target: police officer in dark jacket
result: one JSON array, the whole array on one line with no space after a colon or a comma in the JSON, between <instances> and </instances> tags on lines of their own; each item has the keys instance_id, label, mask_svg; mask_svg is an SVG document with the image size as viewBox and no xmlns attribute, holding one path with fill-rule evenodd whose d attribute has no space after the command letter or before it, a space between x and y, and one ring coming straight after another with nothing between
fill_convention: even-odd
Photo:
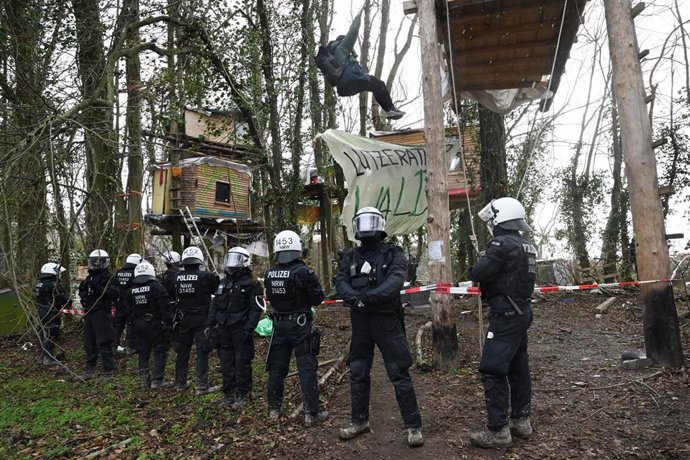
<instances>
[{"instance_id":1,"label":"police officer in dark jacket","mask_svg":"<svg viewBox=\"0 0 690 460\"><path fill-rule=\"evenodd\" d=\"M239 247L229 249L224 261L224 270L226 275L219 287L209 312L207 336L211 336L211 329L217 328L219 343L219 353L223 385L222 389L224 396L222 406L232 405L235 410L247 403L251 397L252 383L252 361L255 355L254 342L254 331L262 314L263 296L263 287L250 268L250 255L246 249Z\"/></svg>"},{"instance_id":2,"label":"police officer in dark jacket","mask_svg":"<svg viewBox=\"0 0 690 460\"><path fill-rule=\"evenodd\" d=\"M169 293L169 297L172 302L176 299L175 286L177 275L180 271L180 254L175 251L169 251L163 254L163 259L166 266L166 269L161 278L161 283Z\"/></svg>"},{"instance_id":3,"label":"police officer in dark jacket","mask_svg":"<svg viewBox=\"0 0 690 460\"><path fill-rule=\"evenodd\" d=\"M351 439L369 431L370 374L375 344L380 349L389 378L394 387L397 400L403 420L408 432L408 445L412 447L422 446L421 418L409 369L413 361L406 338L400 293L407 271L407 260L403 250L398 245L382 243L385 236L385 221L380 211L372 207L366 207L359 210L353 219L354 236L362 242L361 247L349 251L342 260L335 281L338 294L350 307L351 313L352 335L350 357L352 423L339 431L339 437L344 440Z\"/></svg>"},{"instance_id":4,"label":"police officer in dark jacket","mask_svg":"<svg viewBox=\"0 0 690 460\"><path fill-rule=\"evenodd\" d=\"M274 250L277 264L268 271L265 278L267 296L273 311L274 330L268 352L267 361L269 371L268 392L269 417L277 420L283 402L284 380L287 374L292 353L294 348L305 415L305 425L310 426L323 421L328 417L328 412L320 410L318 382L317 377L318 331L312 328L311 307L321 304L325 296L315 272L302 261L302 244L298 235L292 231L282 231L274 238Z\"/></svg>"},{"instance_id":5,"label":"police officer in dark jacket","mask_svg":"<svg viewBox=\"0 0 690 460\"><path fill-rule=\"evenodd\" d=\"M49 365L60 364L55 355L55 343L58 339L60 334L60 311L70 303L69 298L58 281L58 276L66 269L55 263L50 262L45 264L41 268L39 277L35 287L35 293L37 312L42 325L42 332L41 341L42 351L41 360L44 365Z\"/></svg>"},{"instance_id":6,"label":"police officer in dark jacket","mask_svg":"<svg viewBox=\"0 0 690 460\"><path fill-rule=\"evenodd\" d=\"M134 253L127 256L125 263L115 274L115 278L119 294L119 299L115 315L113 319L114 335L114 351L116 352L121 340L123 331L127 329L127 345L124 353L133 353L135 349L134 334L131 328L132 323L128 321L128 310L127 305L129 290L132 284L134 269L142 260L142 256L138 254Z\"/></svg>"},{"instance_id":7,"label":"police officer in dark jacket","mask_svg":"<svg viewBox=\"0 0 690 460\"><path fill-rule=\"evenodd\" d=\"M156 279L154 267L150 263L143 261L135 267L131 285L126 296L126 304L128 308L128 317L132 325L136 350L138 354L138 361L141 385L142 388L163 388L173 385L169 382L164 382L165 367L167 362L169 346L166 335L166 331L171 325L173 312L167 291ZM153 361L151 372L149 372L149 361L152 353Z\"/></svg>"},{"instance_id":8,"label":"police officer in dark jacket","mask_svg":"<svg viewBox=\"0 0 690 460\"><path fill-rule=\"evenodd\" d=\"M485 253L470 271L470 278L480 283L482 297L490 306L490 321L479 369L481 373L487 409L487 430L471 434L470 440L474 445L485 448L509 446L512 442L511 434L525 439L533 432L530 421L531 397L531 382L527 350L528 337L527 332L532 320L531 295L534 289L537 253L533 245L520 235L520 231L532 231L525 219L525 210L517 200L507 197L494 200L479 212L479 217L486 222L494 238L489 243Z\"/></svg>"},{"instance_id":9,"label":"police officer in dark jacket","mask_svg":"<svg viewBox=\"0 0 690 460\"><path fill-rule=\"evenodd\" d=\"M114 370L113 348L114 336L112 321L112 307L116 305L118 300L118 291L112 275L108 269L110 261L107 251L96 249L90 253L88 260L88 277L81 282L78 289L82 307L85 311L83 341L86 357L86 370L82 377L86 379L95 377L98 357L100 355L105 378L112 377Z\"/></svg>"},{"instance_id":10,"label":"police officer in dark jacket","mask_svg":"<svg viewBox=\"0 0 690 460\"><path fill-rule=\"evenodd\" d=\"M178 390L186 389L190 354L192 345L196 342L196 365L195 394L200 395L207 394L209 390L208 375L208 357L212 347L204 333L212 297L216 291L220 281L218 276L201 270L204 259L202 251L196 247L188 247L183 252L181 262L185 269L177 274L175 288L177 303L176 308L179 321L177 335L177 353L175 371L176 386Z\"/></svg>"}]
</instances>

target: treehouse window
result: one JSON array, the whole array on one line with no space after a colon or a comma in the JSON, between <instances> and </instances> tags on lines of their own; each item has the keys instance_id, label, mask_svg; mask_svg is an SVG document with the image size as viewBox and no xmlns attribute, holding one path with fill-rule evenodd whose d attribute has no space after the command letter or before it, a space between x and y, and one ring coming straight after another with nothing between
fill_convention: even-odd
<instances>
[{"instance_id":1,"label":"treehouse window","mask_svg":"<svg viewBox=\"0 0 690 460\"><path fill-rule=\"evenodd\" d=\"M230 184L223 182L216 182L215 197L215 202L230 203Z\"/></svg>"}]
</instances>

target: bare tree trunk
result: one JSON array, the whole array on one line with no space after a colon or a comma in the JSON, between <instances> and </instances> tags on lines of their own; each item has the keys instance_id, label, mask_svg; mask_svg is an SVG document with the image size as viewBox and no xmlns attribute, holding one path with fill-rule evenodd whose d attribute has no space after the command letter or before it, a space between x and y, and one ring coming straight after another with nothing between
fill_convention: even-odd
<instances>
[{"instance_id":1,"label":"bare tree trunk","mask_svg":"<svg viewBox=\"0 0 690 460\"><path fill-rule=\"evenodd\" d=\"M647 117L641 67L638 57L639 52L631 10L630 0L621 0L613 2L604 2L609 40L609 45L614 75L614 85L620 116L622 144L628 180L635 235L638 245L636 253L639 275L642 280L666 279L670 277L670 260L666 243L664 224L660 201L656 192L658 185L655 156L652 149L651 126ZM672 284L660 282L641 286L646 355L659 366L680 367L684 362L677 314Z\"/></svg>"},{"instance_id":2,"label":"bare tree trunk","mask_svg":"<svg viewBox=\"0 0 690 460\"><path fill-rule=\"evenodd\" d=\"M86 209L86 236L87 250L95 248L109 248L113 246L113 208L115 200L114 191L120 189L119 168L115 153L114 132L112 124L113 114L112 100L107 93L107 86L102 84L102 80L105 76L105 62L103 35L103 27L100 20L100 8L98 0L72 0L75 21L78 51L77 56L77 69L81 80L83 98L97 98L101 103L88 109L82 114L81 121L84 130L86 161L86 178L89 193Z\"/></svg>"},{"instance_id":3,"label":"bare tree trunk","mask_svg":"<svg viewBox=\"0 0 690 460\"><path fill-rule=\"evenodd\" d=\"M28 283L34 277L44 260L47 247L47 216L45 166L42 156L42 150L46 147L46 143L40 139L33 139L20 154L3 159L4 176L1 190L11 212L11 219L6 229L8 235L12 232L15 246L5 248L12 252L13 263L9 266L20 283ZM40 15L36 15L32 5L22 0L8 0L4 6L8 32L13 43L11 48L15 69L15 87L12 101L14 108L11 119L16 125L16 131L21 135L31 132L44 116L45 106L42 100L42 93L46 83L40 51L43 26L40 21Z\"/></svg>"},{"instance_id":4,"label":"bare tree trunk","mask_svg":"<svg viewBox=\"0 0 690 460\"><path fill-rule=\"evenodd\" d=\"M127 205L128 221L124 230L126 230L125 247L128 253L143 253L142 199L143 191L143 157L141 143L142 138L141 117L141 106L142 102L141 91L140 59L138 52L132 52L126 56L126 72L127 106L126 120L127 134L127 163L128 167L127 190ZM130 8L126 15L128 22L134 22L139 20L139 0L130 0L124 4ZM129 47L138 45L140 41L138 28L130 30L127 40Z\"/></svg>"},{"instance_id":5,"label":"bare tree trunk","mask_svg":"<svg viewBox=\"0 0 690 460\"><path fill-rule=\"evenodd\" d=\"M421 44L420 48L422 65L426 70L424 76L424 109L427 170L426 191L428 206L427 229L430 251L429 265L430 283L449 282L452 278L452 266L450 262L450 250L449 237L450 231L447 180L448 168L445 159L443 117L438 39L434 4L433 0L418 0ZM450 296L434 292L431 295L433 331L433 364L436 369L450 369L457 367L458 347L456 324L452 313Z\"/></svg>"},{"instance_id":6,"label":"bare tree trunk","mask_svg":"<svg viewBox=\"0 0 690 460\"><path fill-rule=\"evenodd\" d=\"M479 108L480 168L483 203L480 208L492 200L508 195L507 162L506 157L504 116L491 111L479 104ZM478 242L480 246L488 239L488 230L481 226L477 228Z\"/></svg>"}]
</instances>

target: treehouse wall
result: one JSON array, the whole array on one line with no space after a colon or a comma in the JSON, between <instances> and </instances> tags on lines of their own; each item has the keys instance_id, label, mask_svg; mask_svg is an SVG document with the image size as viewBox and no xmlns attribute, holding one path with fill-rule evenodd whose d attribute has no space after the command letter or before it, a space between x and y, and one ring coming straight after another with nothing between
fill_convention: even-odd
<instances>
[{"instance_id":1,"label":"treehouse wall","mask_svg":"<svg viewBox=\"0 0 690 460\"><path fill-rule=\"evenodd\" d=\"M251 218L250 203L250 194L251 174L228 167L203 163L180 167L179 187L180 207L188 206L193 216L208 217L217 217L247 219ZM153 169L152 214L177 214L178 210L172 208L170 199L171 183L171 176L170 165Z\"/></svg>"}]
</instances>

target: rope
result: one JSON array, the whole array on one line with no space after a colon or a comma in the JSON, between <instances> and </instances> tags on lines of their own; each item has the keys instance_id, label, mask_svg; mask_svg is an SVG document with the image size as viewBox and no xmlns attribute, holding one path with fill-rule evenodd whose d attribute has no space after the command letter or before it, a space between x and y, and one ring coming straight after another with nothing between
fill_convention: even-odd
<instances>
[{"instance_id":1,"label":"rope","mask_svg":"<svg viewBox=\"0 0 690 460\"><path fill-rule=\"evenodd\" d=\"M462 164L462 171L466 189L465 195L467 204L471 230L472 234L471 239L474 248L477 254L479 253L476 230L475 231L474 220L469 193L467 193L468 184L467 175L467 166L464 149L464 131L461 127L460 122L461 110L461 106L458 102L455 80L453 60L453 53L450 29L450 19L448 1L445 2L446 12L446 22L447 36L449 47L449 58L451 83L453 94L453 99L456 115L456 126L460 141L460 146L459 151Z\"/></svg>"},{"instance_id":2,"label":"rope","mask_svg":"<svg viewBox=\"0 0 690 460\"><path fill-rule=\"evenodd\" d=\"M546 91L547 95L550 91L553 78L553 73L555 69L556 61L560 47L562 32L568 4L568 0L565 0L562 15L557 42L556 48L552 62L549 80L547 86ZM530 147L527 153L525 169L523 173L515 199L519 199L530 164L530 159L533 153L536 142L536 139L533 139L529 147ZM536 113L529 133L533 132L535 123L537 118ZM541 112L540 121L543 119L543 112Z\"/></svg>"}]
</instances>

